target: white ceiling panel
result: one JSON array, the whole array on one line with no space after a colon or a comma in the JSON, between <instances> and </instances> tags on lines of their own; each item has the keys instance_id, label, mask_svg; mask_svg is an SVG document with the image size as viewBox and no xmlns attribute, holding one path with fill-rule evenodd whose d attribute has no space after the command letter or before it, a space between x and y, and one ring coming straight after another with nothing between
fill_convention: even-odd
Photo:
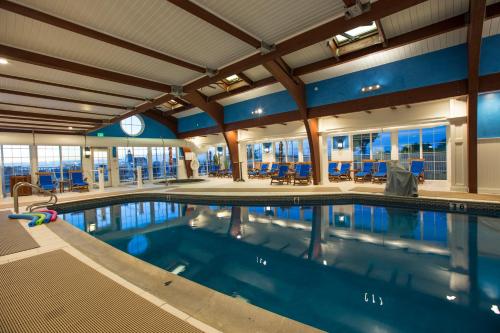
<instances>
[{"instance_id":1,"label":"white ceiling panel","mask_svg":"<svg viewBox=\"0 0 500 333\"><path fill-rule=\"evenodd\" d=\"M67 60L113 71L169 84L180 84L200 76L200 74L184 68L103 42L43 23L23 16L0 10L0 41L4 44Z\"/></svg>"},{"instance_id":2,"label":"white ceiling panel","mask_svg":"<svg viewBox=\"0 0 500 333\"><path fill-rule=\"evenodd\" d=\"M248 76L251 80L255 82L268 77L272 76L271 73L266 70L264 66L260 65L259 66L246 70L243 73Z\"/></svg>"},{"instance_id":3,"label":"white ceiling panel","mask_svg":"<svg viewBox=\"0 0 500 333\"><path fill-rule=\"evenodd\" d=\"M174 114L173 113L173 117L177 118L181 118L196 114L204 112L200 109L195 107L196 108L194 108L184 111Z\"/></svg>"},{"instance_id":4,"label":"white ceiling panel","mask_svg":"<svg viewBox=\"0 0 500 333\"><path fill-rule=\"evenodd\" d=\"M418 5L381 19L382 26L388 39L423 27L443 20L467 12L469 5L469 0L429 0Z\"/></svg>"},{"instance_id":5,"label":"white ceiling panel","mask_svg":"<svg viewBox=\"0 0 500 333\"><path fill-rule=\"evenodd\" d=\"M1 77L0 78L0 88L44 95L55 96L92 102L96 102L128 107L133 107L141 103L141 101L133 100L87 92L41 84L25 81Z\"/></svg>"},{"instance_id":6,"label":"white ceiling panel","mask_svg":"<svg viewBox=\"0 0 500 333\"><path fill-rule=\"evenodd\" d=\"M2 104L0 102L0 110L14 111L19 112L24 112L47 115L52 115L69 116L92 119L109 119L113 116L108 116L90 113L90 112L68 111L50 110L33 107L17 106L16 105Z\"/></svg>"},{"instance_id":7,"label":"white ceiling panel","mask_svg":"<svg viewBox=\"0 0 500 333\"><path fill-rule=\"evenodd\" d=\"M270 85L250 90L246 92L225 98L217 101L221 104L225 106L258 97L285 90L285 89L279 82L274 84Z\"/></svg>"},{"instance_id":8,"label":"white ceiling panel","mask_svg":"<svg viewBox=\"0 0 500 333\"><path fill-rule=\"evenodd\" d=\"M283 57L285 61L290 67L295 68L308 64L316 62L320 60L332 57L332 53L329 47L327 46L326 41L322 41L301 50L294 52Z\"/></svg>"},{"instance_id":9,"label":"white ceiling panel","mask_svg":"<svg viewBox=\"0 0 500 333\"><path fill-rule=\"evenodd\" d=\"M90 77L34 65L17 61L9 60L9 64L7 65L0 66L0 73L9 75L29 78L39 80L81 87L84 88L98 90L148 99L156 97L162 94L161 92L122 84Z\"/></svg>"},{"instance_id":10,"label":"white ceiling panel","mask_svg":"<svg viewBox=\"0 0 500 333\"><path fill-rule=\"evenodd\" d=\"M301 0L256 0L248 1L238 0L234 1L228 0L194 0L196 2L220 17L254 36L259 40L265 41L269 43L275 43L306 30L321 23L331 20L344 14L344 4L342 0L311 0L307 1Z\"/></svg>"},{"instance_id":11,"label":"white ceiling panel","mask_svg":"<svg viewBox=\"0 0 500 333\"><path fill-rule=\"evenodd\" d=\"M205 87L202 87L199 91L206 96L211 96L224 92L225 90L220 87L215 83Z\"/></svg>"},{"instance_id":12,"label":"white ceiling panel","mask_svg":"<svg viewBox=\"0 0 500 333\"><path fill-rule=\"evenodd\" d=\"M319 71L301 76L305 83L314 82L355 72L397 61L424 54L465 43L467 36L467 31L465 27L454 31L443 34L401 47L376 53L345 63Z\"/></svg>"},{"instance_id":13,"label":"white ceiling panel","mask_svg":"<svg viewBox=\"0 0 500 333\"><path fill-rule=\"evenodd\" d=\"M18 0L16 2L48 13L114 36L170 55L183 60L203 66L216 68L235 60L251 52L253 48L233 37L164 0L88 0L84 1L64 0Z\"/></svg>"},{"instance_id":14,"label":"white ceiling panel","mask_svg":"<svg viewBox=\"0 0 500 333\"><path fill-rule=\"evenodd\" d=\"M0 127L4 124L13 125L41 125L51 126L54 122L50 120L43 120L17 119L13 119L5 117L2 117L2 115L0 115ZM63 124L59 124L62 126L78 128L82 128L89 129L95 126L96 125L90 124L82 124L78 123L64 122ZM57 128L62 128L58 126Z\"/></svg>"},{"instance_id":15,"label":"white ceiling panel","mask_svg":"<svg viewBox=\"0 0 500 333\"><path fill-rule=\"evenodd\" d=\"M496 17L496 18L490 20L486 20L484 23L483 28L483 37L487 37L495 35L500 34L500 17Z\"/></svg>"},{"instance_id":16,"label":"white ceiling panel","mask_svg":"<svg viewBox=\"0 0 500 333\"><path fill-rule=\"evenodd\" d=\"M45 99L0 93L0 101L4 103L10 103L26 105L30 105L35 107L38 106L46 108L56 108L60 109L80 111L84 111L102 114L107 115L118 115L123 113L127 111L125 110L113 109L111 108L94 106L85 104L79 104L68 102L64 102Z\"/></svg>"}]
</instances>

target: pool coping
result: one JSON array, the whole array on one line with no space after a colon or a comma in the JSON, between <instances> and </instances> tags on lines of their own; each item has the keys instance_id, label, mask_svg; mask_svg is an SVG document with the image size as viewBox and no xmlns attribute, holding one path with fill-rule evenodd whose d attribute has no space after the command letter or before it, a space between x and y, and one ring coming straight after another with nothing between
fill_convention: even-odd
<instances>
[{"instance_id":1,"label":"pool coping","mask_svg":"<svg viewBox=\"0 0 500 333\"><path fill-rule=\"evenodd\" d=\"M289 193L262 196L254 195L244 195L182 194L166 192L143 192L139 193L132 193L112 195L108 197L65 202L48 207L61 213L98 207L126 202L143 201L161 201L192 204L208 205L212 204L227 205L263 205L267 206L280 205L284 206L297 205L353 204L358 203L369 205L381 205L399 208L411 208L421 210L437 210L449 213L462 213L496 217L500 217L500 202L482 201L467 199L457 199L426 197L410 197L390 196L377 193L344 192L313 194L297 194Z\"/></svg>"},{"instance_id":2,"label":"pool coping","mask_svg":"<svg viewBox=\"0 0 500 333\"><path fill-rule=\"evenodd\" d=\"M318 329L234 298L167 271L128 254L76 228L66 221L60 219L55 223L51 223L47 225L50 230L80 252L108 270L156 297L166 302L173 311L183 315L191 317L223 332L275 332L279 333L308 332L323 332Z\"/></svg>"}]
</instances>

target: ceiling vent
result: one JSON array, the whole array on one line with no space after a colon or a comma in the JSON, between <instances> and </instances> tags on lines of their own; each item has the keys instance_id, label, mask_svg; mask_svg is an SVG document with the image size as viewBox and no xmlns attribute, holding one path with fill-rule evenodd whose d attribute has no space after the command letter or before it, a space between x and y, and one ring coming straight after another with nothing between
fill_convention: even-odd
<instances>
[{"instance_id":1,"label":"ceiling vent","mask_svg":"<svg viewBox=\"0 0 500 333\"><path fill-rule=\"evenodd\" d=\"M172 85L170 94L176 97L181 97L183 95L183 91L182 86L174 85Z\"/></svg>"}]
</instances>

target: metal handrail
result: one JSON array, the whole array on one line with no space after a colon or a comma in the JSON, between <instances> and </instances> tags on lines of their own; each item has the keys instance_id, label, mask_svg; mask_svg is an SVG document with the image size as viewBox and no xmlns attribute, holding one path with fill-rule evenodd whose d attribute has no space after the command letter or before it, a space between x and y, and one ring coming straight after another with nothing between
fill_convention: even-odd
<instances>
[{"instance_id":1,"label":"metal handrail","mask_svg":"<svg viewBox=\"0 0 500 333\"><path fill-rule=\"evenodd\" d=\"M34 185L28 182L19 182L14 185L13 190L14 209L16 213L19 213L19 203L18 192L19 188L24 187L30 187L37 190L41 193L45 193L51 196L47 202L37 202L30 204L32 205L27 206L27 210L31 212L32 211L37 208L45 207L50 204L56 204L58 199L55 193L45 190L36 185ZM54 199L54 201L51 200Z\"/></svg>"}]
</instances>

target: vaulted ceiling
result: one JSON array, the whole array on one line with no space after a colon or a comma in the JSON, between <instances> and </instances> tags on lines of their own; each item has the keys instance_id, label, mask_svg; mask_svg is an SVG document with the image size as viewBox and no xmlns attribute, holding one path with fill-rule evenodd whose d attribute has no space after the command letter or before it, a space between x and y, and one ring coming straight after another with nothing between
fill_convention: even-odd
<instances>
[{"instance_id":1,"label":"vaulted ceiling","mask_svg":"<svg viewBox=\"0 0 500 333\"><path fill-rule=\"evenodd\" d=\"M469 0L373 0L371 11L350 20L344 19L345 7L351 1L335 0L255 0L245 1L223 0L84 0L0 0L0 57L7 59L8 64L0 66L0 130L8 130L69 133L83 133L106 125L133 114L145 112L174 129L176 118L217 108L213 103L225 105L286 89L267 69L269 61L276 62L284 71L306 83L334 77L467 42ZM484 24L483 36L500 34L500 0L487 0L487 18ZM373 21L377 23L377 30L349 41L347 45L337 45L332 41L335 36ZM197 104L192 93L201 94L205 103ZM175 94L181 88L184 94Z\"/></svg>"}]
</instances>

